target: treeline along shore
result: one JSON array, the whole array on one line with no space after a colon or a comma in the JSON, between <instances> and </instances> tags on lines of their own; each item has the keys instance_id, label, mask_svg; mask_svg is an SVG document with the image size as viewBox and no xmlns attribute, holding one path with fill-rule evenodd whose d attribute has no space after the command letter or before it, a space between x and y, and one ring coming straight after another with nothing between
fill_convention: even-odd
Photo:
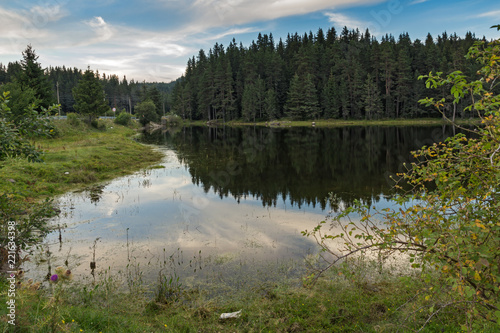
<instances>
[{"instance_id":1,"label":"treeline along shore","mask_svg":"<svg viewBox=\"0 0 500 333\"><path fill-rule=\"evenodd\" d=\"M198 55L188 59L185 73L178 79L169 83L155 82L139 82L112 74L94 72L102 85L109 108L134 114L141 113L139 105L146 102L153 102L155 106L154 112L147 114L149 120L156 121L165 114L173 113L187 120L217 121L224 122L237 120L247 122L266 121L285 118L289 120L351 119L389 119L433 117L441 116L435 109L421 105L417 101L426 96L450 100L443 110L446 116L452 118L470 117L475 115L464 112L464 101L453 105L450 93L444 89L426 90L425 80L418 80L419 76L439 71L445 73L459 70L469 77L475 77L478 68L478 64L464 58L468 49L479 39L469 32L463 37L445 32L435 38L429 33L425 40L413 39L405 32L396 37L390 35L384 36L379 40L368 31L348 30L345 26L340 33L332 27L325 32L320 28L316 33L290 34L283 40L275 41L272 34L259 34L257 40L246 46L233 40L227 47L217 43L208 52L200 50ZM60 104L62 113L75 112L73 90L83 76L82 69L62 67L46 67L44 74L51 87L51 102ZM15 81L23 69L22 61L0 65L0 91L9 91L15 96Z\"/></svg>"},{"instance_id":2,"label":"treeline along shore","mask_svg":"<svg viewBox=\"0 0 500 333\"><path fill-rule=\"evenodd\" d=\"M387 35L378 40L367 30L363 33L357 30L349 31L346 27L339 33L332 27L325 34L321 28L316 33L288 35L285 40L274 41L272 34L259 36L248 48L233 41L225 48L219 43L206 53L202 49L197 56L189 59L185 73L174 88L171 100L172 111L184 118L195 120L223 120L266 121L285 117L294 120L327 119L362 119L440 117L439 112L418 103L419 99L430 94L423 80L418 80L419 76L438 71L445 73L460 70L467 76L475 77L478 66L465 58L467 51L478 39L470 32L463 38L445 33L434 39L429 33L424 42L418 39L412 40L406 32L397 37ZM453 105L447 105L444 110L446 115L452 118L463 116L464 102ZM432 91L433 97L452 99L445 89Z\"/></svg>"}]
</instances>

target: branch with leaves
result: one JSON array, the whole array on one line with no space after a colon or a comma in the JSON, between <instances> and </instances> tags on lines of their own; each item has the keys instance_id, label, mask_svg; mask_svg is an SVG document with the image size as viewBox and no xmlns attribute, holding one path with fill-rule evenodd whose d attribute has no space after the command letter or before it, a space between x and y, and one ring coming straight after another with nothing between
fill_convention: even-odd
<instances>
[{"instance_id":1,"label":"branch with leaves","mask_svg":"<svg viewBox=\"0 0 500 333\"><path fill-rule=\"evenodd\" d=\"M500 116L500 39L489 43L481 42L475 44L468 52L467 58L477 61L482 67L474 78L469 78L460 72L453 72L445 76L441 73L425 75L427 88L439 89L448 88L453 98L451 104L470 97L471 103L466 110L478 113L482 120L482 125L475 128L470 138L460 134L428 147L424 147L413 153L414 161L395 186L401 191L394 200L402 208L371 212L369 207L357 203L331 219L329 232L324 231L325 221L310 232L305 231L304 235L314 237L323 251L330 254L330 259L323 257L328 263L325 268L320 269L316 278L337 263L349 257L370 251L377 251L382 259L400 253L408 262L408 266L419 270L423 279L429 281L436 278L446 287L440 290L449 300L448 305L459 306L466 303L467 322L464 327L473 331L474 323L483 320L500 323ZM447 101L443 99L426 98L420 103L434 106L441 111ZM441 307L430 315L424 326L440 312Z\"/></svg>"}]
</instances>

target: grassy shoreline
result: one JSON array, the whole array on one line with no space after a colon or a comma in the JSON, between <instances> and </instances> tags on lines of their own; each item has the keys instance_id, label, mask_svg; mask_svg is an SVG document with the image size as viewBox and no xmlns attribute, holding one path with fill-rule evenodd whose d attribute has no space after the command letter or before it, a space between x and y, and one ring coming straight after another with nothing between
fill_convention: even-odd
<instances>
[{"instance_id":1,"label":"grassy shoreline","mask_svg":"<svg viewBox=\"0 0 500 333\"><path fill-rule=\"evenodd\" d=\"M252 126L275 127L310 127L314 124L315 127L334 127L357 126L426 126L447 125L451 125L451 121L440 118L419 118L417 119L391 119L369 120L351 120L333 119L323 120L291 121L286 119L262 122L247 122L235 120L224 123L220 122L212 122L210 126ZM458 125L471 125L480 123L480 119L474 118L472 119L456 119L455 124ZM186 120L182 123L187 126L207 126L207 121L200 120L192 121Z\"/></svg>"},{"instance_id":2,"label":"grassy shoreline","mask_svg":"<svg viewBox=\"0 0 500 333\"><path fill-rule=\"evenodd\" d=\"M30 163L25 159L13 158L0 162L0 193L8 193L17 192L30 199L37 200L62 194L68 191L84 188L93 184L129 174L159 162L163 158L163 154L157 151L153 147L135 142L132 138L138 130L117 125L108 120L101 120L101 126L107 129L95 130L82 125L74 129L65 120L56 121L56 126L60 134L56 138L46 139L40 139L35 142L36 147L44 152L44 163Z\"/></svg>"},{"instance_id":3,"label":"grassy shoreline","mask_svg":"<svg viewBox=\"0 0 500 333\"><path fill-rule=\"evenodd\" d=\"M414 332L422 328L421 332L464 332L459 323L465 322L465 315L460 308L448 307L427 323L433 307L441 306L448 300L437 297L425 298L425 291L430 284L423 282L416 272L398 273L389 267L381 271L375 262L358 260L342 267L335 267L314 285L299 285L296 280L289 280L284 277L282 281L242 284L241 288L229 288L218 296L208 296L203 284L196 287L186 287L179 283L166 280L152 287L136 284L129 290L123 290L124 281L110 274L100 274L94 283L63 282L56 284L45 283L40 289L33 288L33 284L23 281L16 291L18 300L16 311L17 320L16 328L20 332L211 332ZM4 332L12 328L6 321L6 307L1 307L0 312L0 328ZM0 282L0 301L4 304L8 300L6 292L8 284L3 278ZM496 331L495 325L486 323L478 328L478 332L492 333ZM241 310L241 317L223 320L219 318L221 314L235 312ZM210 283L218 284L218 288L224 288L224 282L215 278ZM436 281L431 285L438 289L440 281Z\"/></svg>"}]
</instances>

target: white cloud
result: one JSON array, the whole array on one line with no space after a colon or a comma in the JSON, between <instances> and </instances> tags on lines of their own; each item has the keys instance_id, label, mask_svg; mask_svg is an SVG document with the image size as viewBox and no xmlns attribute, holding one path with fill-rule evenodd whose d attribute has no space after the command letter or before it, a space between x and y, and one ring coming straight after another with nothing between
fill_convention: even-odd
<instances>
[{"instance_id":1,"label":"white cloud","mask_svg":"<svg viewBox=\"0 0 500 333\"><path fill-rule=\"evenodd\" d=\"M9 54L18 53L26 47L26 45L34 41L41 43L45 43L53 37L51 30L56 23L69 13L63 10L60 4L52 5L44 5L46 6L39 5L33 6L28 9L8 9L4 7L0 7L0 15L2 22L0 28L0 54L4 55Z\"/></svg>"},{"instance_id":2,"label":"white cloud","mask_svg":"<svg viewBox=\"0 0 500 333\"><path fill-rule=\"evenodd\" d=\"M51 22L56 22L68 14L62 9L60 5L48 6L42 6L38 5L32 7L29 12L28 18L34 26L41 27L46 25Z\"/></svg>"},{"instance_id":3,"label":"white cloud","mask_svg":"<svg viewBox=\"0 0 500 333\"><path fill-rule=\"evenodd\" d=\"M325 13L329 20L332 24L340 28L342 28L345 26L350 29L356 29L354 28L365 29L367 26L367 24L347 16L347 15L342 14L338 13Z\"/></svg>"},{"instance_id":4,"label":"white cloud","mask_svg":"<svg viewBox=\"0 0 500 333\"><path fill-rule=\"evenodd\" d=\"M92 39L86 42L90 44L93 43L102 42L108 40L113 37L114 33L112 27L107 24L102 17L98 16L99 17L95 17L91 20L87 21L84 22L93 29L96 35L93 39Z\"/></svg>"},{"instance_id":5,"label":"white cloud","mask_svg":"<svg viewBox=\"0 0 500 333\"><path fill-rule=\"evenodd\" d=\"M477 15L477 17L499 17L500 15L500 10L495 10L497 11L491 11L487 12Z\"/></svg>"},{"instance_id":6,"label":"white cloud","mask_svg":"<svg viewBox=\"0 0 500 333\"><path fill-rule=\"evenodd\" d=\"M414 5L426 2L429 0L415 0L411 2L410 1L409 5Z\"/></svg>"},{"instance_id":7,"label":"white cloud","mask_svg":"<svg viewBox=\"0 0 500 333\"><path fill-rule=\"evenodd\" d=\"M365 4L373 4L381 2L381 0L222 0L218 1L212 0L195 0L191 6L191 10L193 14L192 19L185 31L194 31L199 32L207 29L207 28L238 25L296 15L311 13L327 9L337 8L343 6L355 6Z\"/></svg>"},{"instance_id":8,"label":"white cloud","mask_svg":"<svg viewBox=\"0 0 500 333\"><path fill-rule=\"evenodd\" d=\"M136 47L150 51L160 55L171 56L182 56L187 54L186 52L188 48L178 44L168 42L164 39L155 37L145 40L136 40Z\"/></svg>"},{"instance_id":9,"label":"white cloud","mask_svg":"<svg viewBox=\"0 0 500 333\"><path fill-rule=\"evenodd\" d=\"M249 28L238 28L230 29L221 33L216 34L209 37L205 38L205 40L217 40L229 35L235 35L242 34L259 31L259 29L255 28L247 27Z\"/></svg>"}]
</instances>

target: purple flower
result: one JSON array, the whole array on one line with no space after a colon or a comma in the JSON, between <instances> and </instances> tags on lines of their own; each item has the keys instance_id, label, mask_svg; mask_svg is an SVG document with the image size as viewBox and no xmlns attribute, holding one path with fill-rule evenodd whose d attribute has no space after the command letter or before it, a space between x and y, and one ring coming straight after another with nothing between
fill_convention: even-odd
<instances>
[{"instance_id":1,"label":"purple flower","mask_svg":"<svg viewBox=\"0 0 500 333\"><path fill-rule=\"evenodd\" d=\"M54 283L58 281L58 277L59 278L57 274L55 274L50 277L51 282L55 282Z\"/></svg>"}]
</instances>

